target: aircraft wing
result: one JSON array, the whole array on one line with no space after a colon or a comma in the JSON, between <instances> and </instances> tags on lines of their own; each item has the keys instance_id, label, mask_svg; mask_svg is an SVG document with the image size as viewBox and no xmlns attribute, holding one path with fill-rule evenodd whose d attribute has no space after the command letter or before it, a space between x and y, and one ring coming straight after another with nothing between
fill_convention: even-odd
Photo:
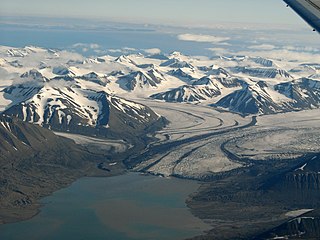
<instances>
[{"instance_id":1,"label":"aircraft wing","mask_svg":"<svg viewBox=\"0 0 320 240\"><path fill-rule=\"evenodd\" d=\"M289 6L307 22L313 29L318 31L320 34L320 0L284 0L287 4Z\"/></svg>"}]
</instances>

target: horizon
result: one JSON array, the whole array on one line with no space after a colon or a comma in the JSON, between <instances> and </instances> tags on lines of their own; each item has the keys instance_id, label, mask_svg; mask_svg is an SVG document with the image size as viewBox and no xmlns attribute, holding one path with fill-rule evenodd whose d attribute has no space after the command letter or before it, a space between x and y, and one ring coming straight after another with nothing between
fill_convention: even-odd
<instances>
[{"instance_id":1,"label":"horizon","mask_svg":"<svg viewBox=\"0 0 320 240\"><path fill-rule=\"evenodd\" d=\"M119 48L126 53L131 49L139 50L157 48L165 52L180 51L190 55L202 55L209 56L213 54L232 53L250 50L251 46L261 46L269 50L292 48L305 50L312 49L311 52L319 53L318 44L318 35L290 9L285 4L282 0L271 0L267 2L254 0L245 0L240 3L233 0L222 1L214 0L186 1L182 4L178 0L152 1L143 0L135 1L124 0L116 1L108 1L94 0L89 3L84 2L78 3L75 11L70 11L74 6L75 0L64 2L60 0L53 2L30 0L27 5L23 5L21 0L10 1L4 0L0 13L0 28L2 35L0 44L15 47L20 47L31 45L49 48L56 48L76 51L87 56L107 53L109 49L115 52L120 52Z\"/></svg>"},{"instance_id":2,"label":"horizon","mask_svg":"<svg viewBox=\"0 0 320 240\"><path fill-rule=\"evenodd\" d=\"M69 0L0 0L0 176L0 239L62 239L162 240L191 239L263 239L286 238L320 239L320 130L320 48L319 43L320 23L320 0L125 0L93 0L89 1Z\"/></svg>"},{"instance_id":3,"label":"horizon","mask_svg":"<svg viewBox=\"0 0 320 240\"><path fill-rule=\"evenodd\" d=\"M274 0L267 1L258 0L246 0L239 2L232 0L223 1L215 0L202 0L195 2L189 0L184 2L182 7L178 0L173 1L165 0L161 2L155 1L139 0L139 5L135 2L127 0L105 2L100 0L94 0L89 3L84 2L80 3L73 0L66 2L60 0L53 2L46 2L35 0L30 0L27 5L21 0L10 1L5 0L1 5L0 14L0 18L11 17L43 17L55 19L60 18L105 21L124 23L149 24L179 26L202 26L209 27L216 24L223 23L251 24L282 25L295 25L301 27L306 27L305 23L296 17L292 10L286 8L284 1ZM70 12L70 10L77 3L77 8ZM250 14L246 14L248 9L251 9Z\"/></svg>"}]
</instances>

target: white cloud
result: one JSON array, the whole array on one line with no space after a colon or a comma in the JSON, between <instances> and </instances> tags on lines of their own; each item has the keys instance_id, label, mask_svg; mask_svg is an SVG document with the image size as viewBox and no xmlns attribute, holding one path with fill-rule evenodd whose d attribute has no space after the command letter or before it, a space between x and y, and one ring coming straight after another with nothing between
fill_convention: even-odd
<instances>
[{"instance_id":1,"label":"white cloud","mask_svg":"<svg viewBox=\"0 0 320 240\"><path fill-rule=\"evenodd\" d=\"M72 45L73 48L78 48L83 47L86 45L82 43L77 43Z\"/></svg>"},{"instance_id":2,"label":"white cloud","mask_svg":"<svg viewBox=\"0 0 320 240\"><path fill-rule=\"evenodd\" d=\"M100 45L99 44L95 44L93 43L88 46L92 49L96 49L100 48Z\"/></svg>"},{"instance_id":3,"label":"white cloud","mask_svg":"<svg viewBox=\"0 0 320 240\"><path fill-rule=\"evenodd\" d=\"M135 52L139 51L138 50L134 48L128 47L124 47L120 49L107 49L107 52L111 53L115 53L128 54Z\"/></svg>"},{"instance_id":4,"label":"white cloud","mask_svg":"<svg viewBox=\"0 0 320 240\"><path fill-rule=\"evenodd\" d=\"M272 50L276 48L276 46L269 44L262 44L260 45L256 45L250 46L247 48L251 49L264 50Z\"/></svg>"},{"instance_id":5,"label":"white cloud","mask_svg":"<svg viewBox=\"0 0 320 240\"><path fill-rule=\"evenodd\" d=\"M228 52L228 50L224 48L207 48L208 50L213 52L214 54L219 55L227 54Z\"/></svg>"},{"instance_id":6,"label":"white cloud","mask_svg":"<svg viewBox=\"0 0 320 240\"><path fill-rule=\"evenodd\" d=\"M107 51L111 53L122 53L123 52L122 49L108 49Z\"/></svg>"},{"instance_id":7,"label":"white cloud","mask_svg":"<svg viewBox=\"0 0 320 240\"><path fill-rule=\"evenodd\" d=\"M320 62L320 54L316 54L308 52L302 52L292 51L285 49L276 49L278 50L274 50L252 51L245 51L237 52L237 54L243 55L256 56L274 59L280 59L288 61L312 62Z\"/></svg>"},{"instance_id":8,"label":"white cloud","mask_svg":"<svg viewBox=\"0 0 320 240\"><path fill-rule=\"evenodd\" d=\"M161 52L162 51L158 48L153 48L149 49L144 49L143 51L149 54L160 54Z\"/></svg>"},{"instance_id":9,"label":"white cloud","mask_svg":"<svg viewBox=\"0 0 320 240\"><path fill-rule=\"evenodd\" d=\"M63 50L58 52L59 56L59 60L67 62L67 61L71 60L75 60L75 61L79 60L79 61L83 60L83 56L81 54L73 52L68 52L70 51Z\"/></svg>"},{"instance_id":10,"label":"white cloud","mask_svg":"<svg viewBox=\"0 0 320 240\"><path fill-rule=\"evenodd\" d=\"M136 51L137 49L129 47L123 47L122 50L125 51Z\"/></svg>"},{"instance_id":11,"label":"white cloud","mask_svg":"<svg viewBox=\"0 0 320 240\"><path fill-rule=\"evenodd\" d=\"M98 54L103 54L107 52L104 50L99 49L95 49L94 52Z\"/></svg>"},{"instance_id":12,"label":"white cloud","mask_svg":"<svg viewBox=\"0 0 320 240\"><path fill-rule=\"evenodd\" d=\"M210 35L206 35L192 34L181 34L177 36L179 40L186 41L200 42L213 43L218 43L226 41L231 39L228 37L222 37Z\"/></svg>"},{"instance_id":13,"label":"white cloud","mask_svg":"<svg viewBox=\"0 0 320 240\"><path fill-rule=\"evenodd\" d=\"M310 47L302 46L304 47L291 46L287 46L283 48L290 51L306 52L308 52L319 53L320 51L318 48Z\"/></svg>"},{"instance_id":14,"label":"white cloud","mask_svg":"<svg viewBox=\"0 0 320 240\"><path fill-rule=\"evenodd\" d=\"M72 47L75 48L91 49L99 49L101 46L99 44L93 43L88 44L86 43L75 43L77 44L73 44Z\"/></svg>"}]
</instances>

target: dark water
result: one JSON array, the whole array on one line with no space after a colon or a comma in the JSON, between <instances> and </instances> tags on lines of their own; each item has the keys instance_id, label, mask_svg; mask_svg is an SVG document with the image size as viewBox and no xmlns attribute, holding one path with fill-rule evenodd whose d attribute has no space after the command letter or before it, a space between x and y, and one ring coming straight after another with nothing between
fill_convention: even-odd
<instances>
[{"instance_id":1,"label":"dark water","mask_svg":"<svg viewBox=\"0 0 320 240\"><path fill-rule=\"evenodd\" d=\"M160 240L181 239L197 235L210 227L191 215L185 204L185 200L190 193L197 190L198 184L190 181L175 179L167 179L151 176L141 176L137 174L132 173L125 175L108 178L85 178L79 180L66 189L61 190L42 200L44 205L39 215L27 221L0 226L0 240L21 239L101 239L119 240L148 239Z\"/></svg>"}]
</instances>

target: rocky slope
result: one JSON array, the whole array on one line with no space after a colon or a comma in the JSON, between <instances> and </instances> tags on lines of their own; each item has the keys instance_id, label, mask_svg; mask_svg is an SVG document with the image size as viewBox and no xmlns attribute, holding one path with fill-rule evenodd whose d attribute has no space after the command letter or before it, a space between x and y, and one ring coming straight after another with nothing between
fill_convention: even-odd
<instances>
[{"instance_id":1,"label":"rocky slope","mask_svg":"<svg viewBox=\"0 0 320 240\"><path fill-rule=\"evenodd\" d=\"M42 197L52 193L54 191L69 184L79 177L87 175L92 175L105 174L104 172L100 172L96 166L101 162L107 162L107 155L93 154L89 152L83 147L76 145L73 141L57 136L48 130L32 124L26 123L18 119L2 115L0 117L0 156L0 224L6 222L11 222L30 217L37 213L37 200Z\"/></svg>"},{"instance_id":2,"label":"rocky slope","mask_svg":"<svg viewBox=\"0 0 320 240\"><path fill-rule=\"evenodd\" d=\"M162 119L148 107L112 95L104 91L98 91L90 89L86 89L81 83L82 82L72 78L67 80L63 79L52 79L46 82L27 82L23 84L15 85L3 89L4 97L13 101L10 107L4 111L4 114L17 117L24 121L37 124L50 129L58 131L63 131L93 135L108 136L113 137L117 134L125 133L130 134L137 134L141 133L150 127L158 124L161 126Z\"/></svg>"}]
</instances>

